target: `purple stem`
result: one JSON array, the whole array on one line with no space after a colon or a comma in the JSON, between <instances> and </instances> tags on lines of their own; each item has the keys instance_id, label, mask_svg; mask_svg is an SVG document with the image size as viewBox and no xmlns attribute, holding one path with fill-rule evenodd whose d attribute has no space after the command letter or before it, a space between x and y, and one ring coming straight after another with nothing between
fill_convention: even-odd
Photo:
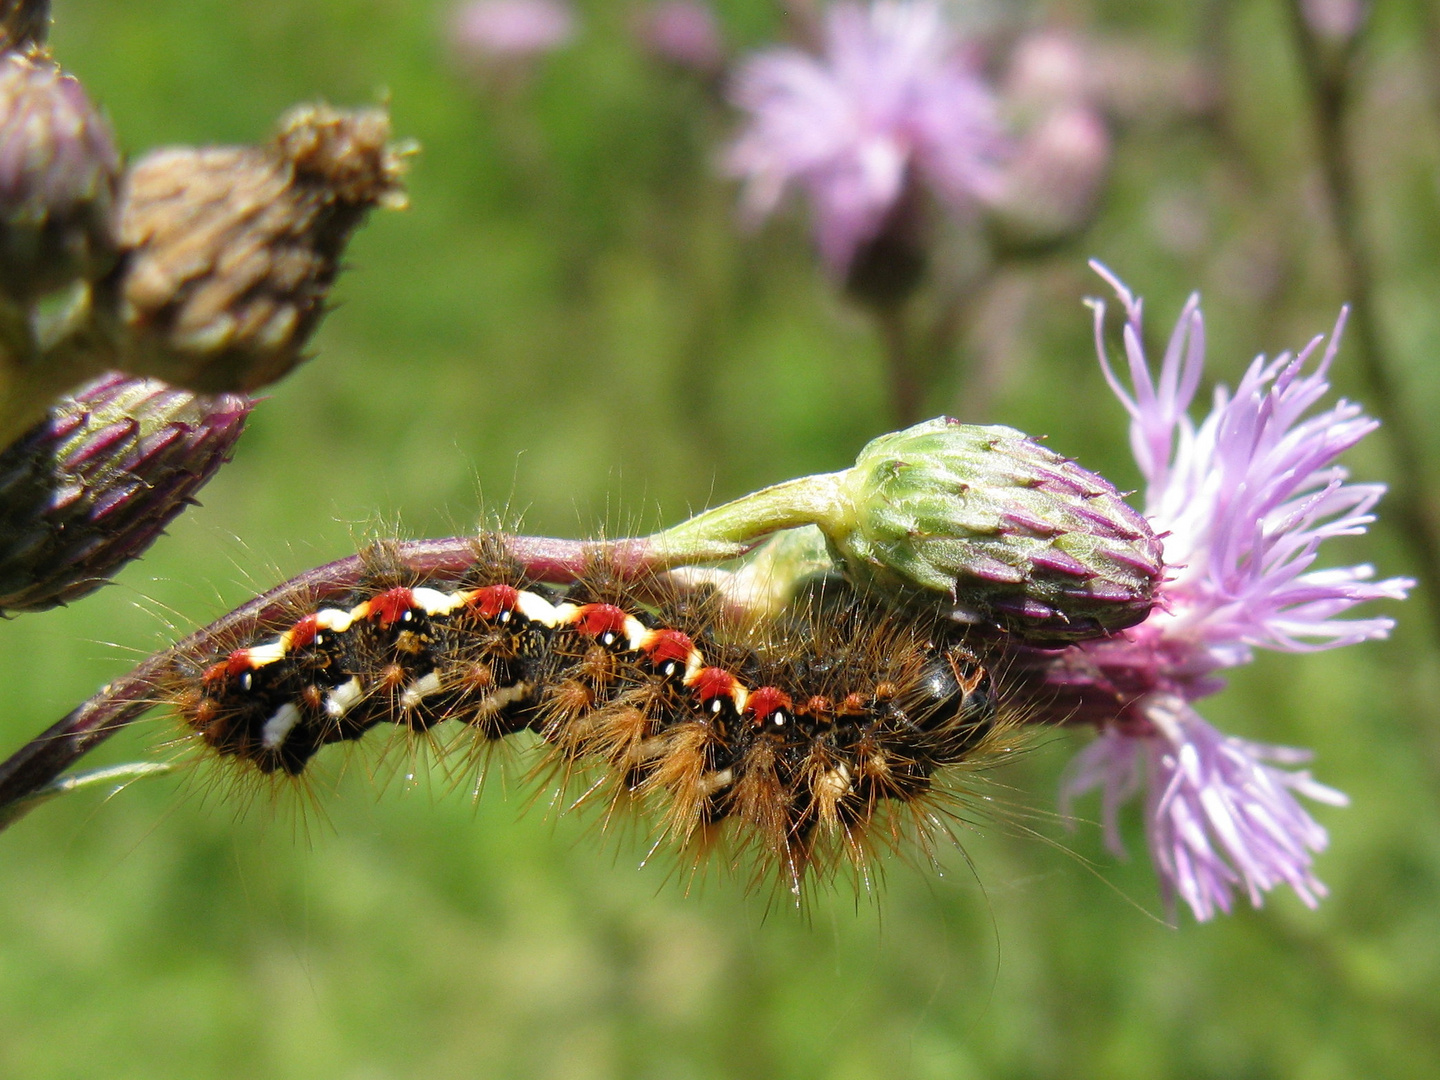
<instances>
[{"instance_id":1,"label":"purple stem","mask_svg":"<svg viewBox=\"0 0 1440 1080\"><path fill-rule=\"evenodd\" d=\"M107 685L57 723L21 747L0 766L0 821L6 808L34 794L89 751L155 706L155 687L181 656L204 656L239 639L255 636L263 628L294 612L297 606L323 603L354 590L373 566L375 561L360 553L308 571L261 595L167 649L148 658L125 675ZM495 537L501 549L497 554L512 561L532 579L557 583L571 582L601 566L627 580L641 579L679 564L719 560L745 554L751 543L720 544L705 552L689 551L682 556L664 556L649 539L598 542L519 536ZM480 550L474 537L454 537L387 544L384 552L420 577L464 574L474 566Z\"/></svg>"}]
</instances>

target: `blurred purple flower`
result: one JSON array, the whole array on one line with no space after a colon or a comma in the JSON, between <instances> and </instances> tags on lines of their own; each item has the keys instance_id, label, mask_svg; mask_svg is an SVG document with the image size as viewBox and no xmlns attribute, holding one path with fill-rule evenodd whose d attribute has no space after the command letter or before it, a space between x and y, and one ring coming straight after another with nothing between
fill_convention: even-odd
<instances>
[{"instance_id":1,"label":"blurred purple flower","mask_svg":"<svg viewBox=\"0 0 1440 1080\"><path fill-rule=\"evenodd\" d=\"M1112 159L1112 138L1100 112L1081 102L1048 108L1029 125L1017 142L1015 153L1002 172L996 191L986 203L997 224L1014 238L1032 242L1048 242L1073 233L1090 221Z\"/></svg>"},{"instance_id":2,"label":"blurred purple flower","mask_svg":"<svg viewBox=\"0 0 1440 1080\"><path fill-rule=\"evenodd\" d=\"M700 0L663 0L647 7L639 17L638 32L642 42L653 54L680 67L706 74L716 73L724 67L725 45L719 25L710 6Z\"/></svg>"},{"instance_id":3,"label":"blurred purple flower","mask_svg":"<svg viewBox=\"0 0 1440 1080\"><path fill-rule=\"evenodd\" d=\"M751 58L738 71L732 91L733 103L749 114L749 124L729 151L727 171L745 181L743 204L747 216L757 221L771 213L791 186L802 188L811 199L815 233L823 258L834 273L843 277L860 245L876 237L911 182L921 182L953 208L964 210L996 188L998 165L1007 147L993 94L959 44L936 0L878 0L866 9L854 3L837 3L826 14L824 57L817 58L792 48L773 49Z\"/></svg>"},{"instance_id":4,"label":"blurred purple flower","mask_svg":"<svg viewBox=\"0 0 1440 1080\"><path fill-rule=\"evenodd\" d=\"M559 0L473 0L460 6L455 13L452 24L453 41L467 55L478 57L504 57L523 58L553 51L567 44L576 33L576 19L569 5Z\"/></svg>"},{"instance_id":5,"label":"blurred purple flower","mask_svg":"<svg viewBox=\"0 0 1440 1080\"><path fill-rule=\"evenodd\" d=\"M1305 21L1313 34L1325 41L1343 44L1350 41L1361 30L1369 15L1369 4L1363 0L1302 0L1300 7Z\"/></svg>"},{"instance_id":6,"label":"blurred purple flower","mask_svg":"<svg viewBox=\"0 0 1440 1080\"><path fill-rule=\"evenodd\" d=\"M1094 68L1085 42L1064 31L1047 27L1027 34L1014 45L1000 90L1008 113L1018 133L1014 152L1004 167L995 193L986 203L1000 236L1026 243L1048 243L1082 229L1091 217L1112 159L1113 142L1094 79Z\"/></svg>"},{"instance_id":7,"label":"blurred purple flower","mask_svg":"<svg viewBox=\"0 0 1440 1080\"><path fill-rule=\"evenodd\" d=\"M1210 415L1196 428L1186 412L1201 380L1205 333L1197 296L1186 303L1155 380L1142 346L1140 301L1098 263L1095 268L1116 291L1127 315L1123 336L1131 386L1127 391L1106 357L1103 341L1104 304L1095 302L1097 347L1107 379L1131 416L1131 447L1146 483L1146 514L1164 542L1169 578L1161 587L1159 604L1145 623L1107 639L1070 648L1046 672L1054 706L1101 725L1101 736L1073 762L1062 788L1062 803L1100 788L1107 841L1118 850L1117 807L1148 785L1147 830L1152 856L1168 899L1178 895L1202 921L1230 908L1233 891L1242 887L1255 906L1278 884L1288 884L1312 907L1325 891L1312 872L1312 855L1326 847L1327 834L1302 808L1295 795L1343 806L1345 797L1300 773L1277 767L1305 761L1306 753L1227 737L1206 723L1189 703L1224 686L1216 672L1250 661L1255 646L1299 653L1385 637L1394 625L1390 618L1340 619L1354 605L1379 598L1403 599L1414 582L1400 577L1374 583L1371 566L1311 569L1324 539L1364 533L1384 485L1351 483L1336 459L1378 426L1344 399L1322 413L1305 415L1329 390L1326 378L1346 318L1343 312L1314 370L1304 370L1325 339L1318 336L1297 354L1253 361L1233 394L1217 387Z\"/></svg>"}]
</instances>

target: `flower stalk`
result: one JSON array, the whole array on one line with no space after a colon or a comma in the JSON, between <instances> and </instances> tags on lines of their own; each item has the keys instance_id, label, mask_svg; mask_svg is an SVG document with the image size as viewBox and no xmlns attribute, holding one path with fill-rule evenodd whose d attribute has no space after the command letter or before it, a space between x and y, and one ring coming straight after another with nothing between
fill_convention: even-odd
<instances>
[{"instance_id":1,"label":"flower stalk","mask_svg":"<svg viewBox=\"0 0 1440 1080\"><path fill-rule=\"evenodd\" d=\"M39 794L77 760L155 706L155 692L178 657L212 652L218 642L251 636L299 607L342 599L360 584L373 567L377 554L367 551L312 569L270 590L133 668L0 763L0 830L16 819L10 812L16 805ZM624 577L645 578L677 565L678 557L659 549L651 539L592 542L521 536L490 537L491 554L510 561L534 579L560 583L572 581L602 564ZM387 564L402 567L416 575L460 575L473 568L481 546L473 536L384 544L382 555ZM754 545L717 541L691 543L686 558L719 561L743 555Z\"/></svg>"}]
</instances>

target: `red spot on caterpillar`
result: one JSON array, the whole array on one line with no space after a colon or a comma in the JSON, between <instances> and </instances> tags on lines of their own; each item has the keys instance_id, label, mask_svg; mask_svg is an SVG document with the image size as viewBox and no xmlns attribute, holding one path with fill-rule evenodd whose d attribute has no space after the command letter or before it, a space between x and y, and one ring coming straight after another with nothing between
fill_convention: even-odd
<instances>
[{"instance_id":1,"label":"red spot on caterpillar","mask_svg":"<svg viewBox=\"0 0 1440 1080\"><path fill-rule=\"evenodd\" d=\"M747 698L745 712L758 722L762 722L778 711L792 712L792 698L777 687L765 686L752 691Z\"/></svg>"},{"instance_id":2,"label":"red spot on caterpillar","mask_svg":"<svg viewBox=\"0 0 1440 1080\"><path fill-rule=\"evenodd\" d=\"M243 648L232 651L225 662L225 673L228 678L235 678L252 668L250 653L248 649Z\"/></svg>"},{"instance_id":3,"label":"red spot on caterpillar","mask_svg":"<svg viewBox=\"0 0 1440 1080\"><path fill-rule=\"evenodd\" d=\"M673 661L683 665L687 663L694 647L692 639L687 635L677 630L659 630L644 647L652 662L658 666Z\"/></svg>"},{"instance_id":4,"label":"red spot on caterpillar","mask_svg":"<svg viewBox=\"0 0 1440 1080\"><path fill-rule=\"evenodd\" d=\"M467 604L483 618L489 620L494 619L504 612L516 610L520 592L512 586L500 584L479 588L470 599Z\"/></svg>"},{"instance_id":5,"label":"red spot on caterpillar","mask_svg":"<svg viewBox=\"0 0 1440 1080\"><path fill-rule=\"evenodd\" d=\"M404 615L416 606L413 594L409 588L397 587L380 594L370 600L367 617L388 626L401 620Z\"/></svg>"},{"instance_id":6,"label":"red spot on caterpillar","mask_svg":"<svg viewBox=\"0 0 1440 1080\"><path fill-rule=\"evenodd\" d=\"M206 668L202 675L202 683L207 687L212 686L228 677L228 662L220 661Z\"/></svg>"},{"instance_id":7,"label":"red spot on caterpillar","mask_svg":"<svg viewBox=\"0 0 1440 1080\"><path fill-rule=\"evenodd\" d=\"M292 627L288 634L288 647L294 649L303 648L313 643L318 631L318 618L314 613L304 617Z\"/></svg>"},{"instance_id":8,"label":"red spot on caterpillar","mask_svg":"<svg viewBox=\"0 0 1440 1080\"><path fill-rule=\"evenodd\" d=\"M827 717L834 712L834 703L829 697L821 695L813 695L806 700L800 711L810 716L818 718Z\"/></svg>"},{"instance_id":9,"label":"red spot on caterpillar","mask_svg":"<svg viewBox=\"0 0 1440 1080\"><path fill-rule=\"evenodd\" d=\"M596 638L608 633L619 635L624 633L626 614L621 608L607 604L590 604L582 606L579 610L575 625L578 632Z\"/></svg>"},{"instance_id":10,"label":"red spot on caterpillar","mask_svg":"<svg viewBox=\"0 0 1440 1080\"><path fill-rule=\"evenodd\" d=\"M699 699L703 702L714 698L731 696L736 685L736 679L731 673L722 668L708 667L700 671L693 685Z\"/></svg>"}]
</instances>

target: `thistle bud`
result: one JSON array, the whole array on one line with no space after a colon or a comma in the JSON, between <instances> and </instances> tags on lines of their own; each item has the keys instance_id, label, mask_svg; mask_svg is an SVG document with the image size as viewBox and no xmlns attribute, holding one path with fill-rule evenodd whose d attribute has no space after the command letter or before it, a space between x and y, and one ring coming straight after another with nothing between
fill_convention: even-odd
<instances>
[{"instance_id":1,"label":"thistle bud","mask_svg":"<svg viewBox=\"0 0 1440 1080\"><path fill-rule=\"evenodd\" d=\"M387 144L391 128L384 110L338 111L322 104L292 109L269 145L253 147L167 148L150 153L129 171L122 186L119 233L126 262L119 285L125 336L123 359L126 369L206 392L252 390L280 378L304 359L304 347L326 310L325 297L337 274L345 241L374 205L403 206L403 154Z\"/></svg>"},{"instance_id":2,"label":"thistle bud","mask_svg":"<svg viewBox=\"0 0 1440 1080\"><path fill-rule=\"evenodd\" d=\"M108 272L114 260L112 211L120 161L109 126L90 102L79 82L43 55L0 54L0 288L22 305L79 279L94 280Z\"/></svg>"},{"instance_id":3,"label":"thistle bud","mask_svg":"<svg viewBox=\"0 0 1440 1080\"><path fill-rule=\"evenodd\" d=\"M235 395L203 396L170 388L159 382L110 373L53 407L48 417L0 454L0 612L39 611L86 595L143 552L229 457L251 406L247 399Z\"/></svg>"},{"instance_id":4,"label":"thistle bud","mask_svg":"<svg viewBox=\"0 0 1440 1080\"><path fill-rule=\"evenodd\" d=\"M854 468L841 475L840 484L854 514L825 528L854 577L900 595L920 590L949 593L965 612L1003 626L1032 643L1070 641L1107 634L1142 621L1149 612L1162 571L1161 546L1143 517L1124 503L1114 486L1010 427L965 425L943 417L874 440L863 449Z\"/></svg>"}]
</instances>

